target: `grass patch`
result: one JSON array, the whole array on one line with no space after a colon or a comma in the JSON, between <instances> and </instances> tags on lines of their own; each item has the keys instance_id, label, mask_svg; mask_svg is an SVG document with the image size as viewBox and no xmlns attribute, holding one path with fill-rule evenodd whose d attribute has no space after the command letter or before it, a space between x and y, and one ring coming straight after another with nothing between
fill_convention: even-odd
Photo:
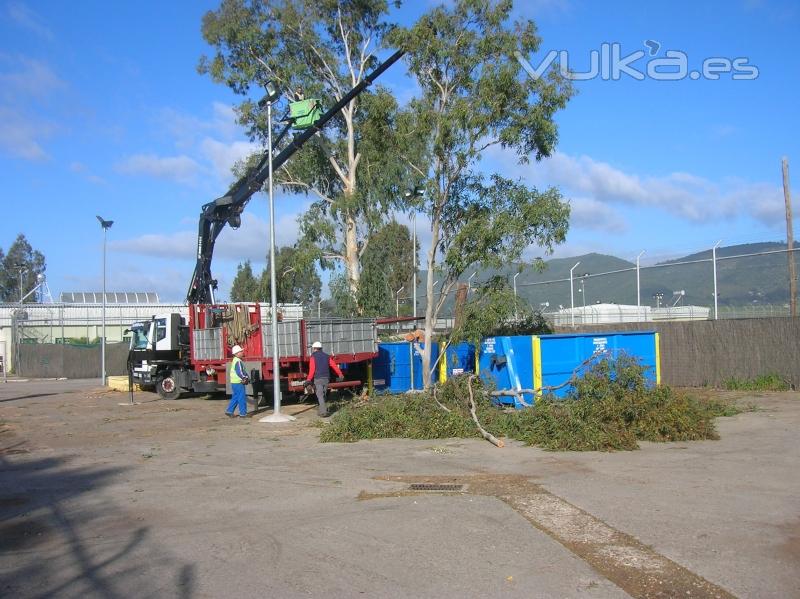
<instances>
[{"instance_id":1,"label":"grass patch","mask_svg":"<svg viewBox=\"0 0 800 599\"><path fill-rule=\"evenodd\" d=\"M768 373L752 379L741 379L733 378L729 379L724 382L724 388L728 390L755 391L785 391L790 389L790 386L785 379L776 373Z\"/></svg>"},{"instance_id":2,"label":"grass patch","mask_svg":"<svg viewBox=\"0 0 800 599\"><path fill-rule=\"evenodd\" d=\"M602 360L578 380L571 395L564 400L547 395L530 408L519 410L503 410L494 405L486 393L489 389L477 378L474 382L478 418L486 429L496 436L515 439L550 450L630 450L638 448L638 441L682 441L718 438L713 418L737 414L742 410L732 404L715 401L704 401L665 386L648 388L644 375L644 369L629 357L614 361ZM363 439L396 438L426 439L479 437L479 433L469 415L467 377L455 377L439 388L438 400L450 409L449 413L439 408L429 394L379 396L356 406L344 406L321 434L322 442L351 442Z\"/></svg>"}]
</instances>

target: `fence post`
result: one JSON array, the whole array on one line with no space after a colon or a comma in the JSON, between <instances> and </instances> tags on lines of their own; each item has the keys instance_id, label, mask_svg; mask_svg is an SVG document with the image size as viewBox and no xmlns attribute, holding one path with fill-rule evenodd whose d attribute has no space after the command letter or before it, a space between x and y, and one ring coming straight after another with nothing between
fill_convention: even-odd
<instances>
[{"instance_id":1,"label":"fence post","mask_svg":"<svg viewBox=\"0 0 800 599\"><path fill-rule=\"evenodd\" d=\"M719 240L712 249L713 271L713 276L714 310L714 320L718 320L718 302L717 279L717 272L716 253L717 247L721 244L721 240Z\"/></svg>"}]
</instances>

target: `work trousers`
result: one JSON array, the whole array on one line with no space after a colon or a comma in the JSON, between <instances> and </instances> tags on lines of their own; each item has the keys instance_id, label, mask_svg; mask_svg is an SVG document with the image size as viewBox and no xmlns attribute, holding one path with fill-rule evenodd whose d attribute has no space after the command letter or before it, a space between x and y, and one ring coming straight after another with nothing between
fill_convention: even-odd
<instances>
[{"instance_id":1,"label":"work trousers","mask_svg":"<svg viewBox=\"0 0 800 599\"><path fill-rule=\"evenodd\" d=\"M326 398L327 387L329 382L329 378L314 378L315 393L319 403L318 410L319 415L323 416L327 415Z\"/></svg>"},{"instance_id":2,"label":"work trousers","mask_svg":"<svg viewBox=\"0 0 800 599\"><path fill-rule=\"evenodd\" d=\"M226 412L229 414L234 414L238 404L239 414L241 416L246 416L247 414L246 396L245 385L243 384L233 383L235 384L231 384L232 392L232 397L228 405Z\"/></svg>"}]
</instances>

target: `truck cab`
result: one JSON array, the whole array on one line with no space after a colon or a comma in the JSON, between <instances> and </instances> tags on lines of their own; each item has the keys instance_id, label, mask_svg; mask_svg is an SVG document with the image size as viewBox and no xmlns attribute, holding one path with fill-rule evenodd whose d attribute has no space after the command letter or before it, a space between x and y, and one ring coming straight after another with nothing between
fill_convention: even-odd
<instances>
[{"instance_id":1,"label":"truck cab","mask_svg":"<svg viewBox=\"0 0 800 599\"><path fill-rule=\"evenodd\" d=\"M164 398L175 399L181 394L181 382L179 372L189 370L189 331L184 319L179 313L154 315L150 320L133 323L128 330L131 335L128 360L133 383L145 388L153 388Z\"/></svg>"}]
</instances>

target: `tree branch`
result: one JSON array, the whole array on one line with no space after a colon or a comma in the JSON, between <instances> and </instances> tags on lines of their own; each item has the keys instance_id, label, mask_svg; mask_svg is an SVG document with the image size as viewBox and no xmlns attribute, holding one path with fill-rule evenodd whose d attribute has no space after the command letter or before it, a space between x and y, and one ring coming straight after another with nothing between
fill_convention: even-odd
<instances>
[{"instance_id":1,"label":"tree branch","mask_svg":"<svg viewBox=\"0 0 800 599\"><path fill-rule=\"evenodd\" d=\"M426 177L428 175L424 172L418 167L408 158L404 155L400 153L400 157L408 163L408 165L422 177Z\"/></svg>"},{"instance_id":2,"label":"tree branch","mask_svg":"<svg viewBox=\"0 0 800 599\"><path fill-rule=\"evenodd\" d=\"M468 377L468 386L470 405L470 411L472 418L483 438L500 448L504 447L504 442L485 430L482 426L477 417L472 387L472 383L476 375L473 374Z\"/></svg>"},{"instance_id":3,"label":"tree branch","mask_svg":"<svg viewBox=\"0 0 800 599\"><path fill-rule=\"evenodd\" d=\"M351 76L352 87L355 87L358 82L352 62L350 54L350 47L348 39L350 35L344 31L341 15L341 4L337 9L337 19L343 43L344 47L344 51Z\"/></svg>"}]
</instances>

